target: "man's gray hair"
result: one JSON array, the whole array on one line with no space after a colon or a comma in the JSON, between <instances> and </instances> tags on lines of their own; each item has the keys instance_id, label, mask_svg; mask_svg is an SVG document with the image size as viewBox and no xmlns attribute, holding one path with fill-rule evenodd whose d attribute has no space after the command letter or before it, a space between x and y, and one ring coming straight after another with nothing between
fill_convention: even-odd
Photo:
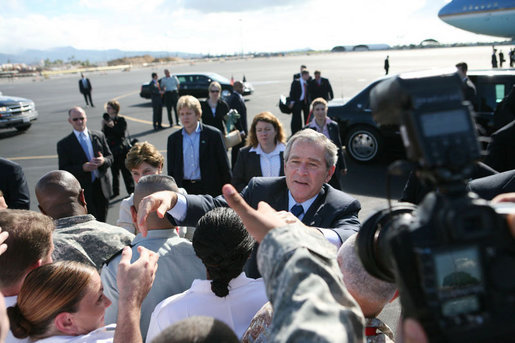
<instances>
[{"instance_id":1,"label":"man's gray hair","mask_svg":"<svg viewBox=\"0 0 515 343\"><path fill-rule=\"evenodd\" d=\"M377 304L385 304L392 299L397 289L395 284L382 281L370 275L364 268L356 251L356 240L357 234L354 234L345 241L340 248L337 255L337 260L343 275L344 282L349 292L360 295L360 297L366 299L370 302Z\"/></svg>"},{"instance_id":2,"label":"man's gray hair","mask_svg":"<svg viewBox=\"0 0 515 343\"><path fill-rule=\"evenodd\" d=\"M338 148L336 145L323 134L311 129L305 129L298 132L291 137L288 142L285 149L284 154L284 158L285 162L287 162L292 148L295 143L299 142L303 142L315 144L324 148L325 152L324 158L328 169L331 167L336 165Z\"/></svg>"}]
</instances>

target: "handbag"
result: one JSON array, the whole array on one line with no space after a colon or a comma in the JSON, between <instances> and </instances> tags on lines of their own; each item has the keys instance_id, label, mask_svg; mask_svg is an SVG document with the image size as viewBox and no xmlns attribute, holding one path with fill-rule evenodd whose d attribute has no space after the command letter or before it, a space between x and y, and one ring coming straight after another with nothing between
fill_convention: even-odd
<instances>
[{"instance_id":1,"label":"handbag","mask_svg":"<svg viewBox=\"0 0 515 343\"><path fill-rule=\"evenodd\" d=\"M225 135L225 144L226 148L234 147L242 142L242 139L239 131L237 130L235 130Z\"/></svg>"},{"instance_id":2,"label":"handbag","mask_svg":"<svg viewBox=\"0 0 515 343\"><path fill-rule=\"evenodd\" d=\"M289 105L291 101L290 97L286 97L283 95L280 96L279 104L279 108L282 113L287 114L291 114L292 112L292 108L289 107Z\"/></svg>"}]
</instances>

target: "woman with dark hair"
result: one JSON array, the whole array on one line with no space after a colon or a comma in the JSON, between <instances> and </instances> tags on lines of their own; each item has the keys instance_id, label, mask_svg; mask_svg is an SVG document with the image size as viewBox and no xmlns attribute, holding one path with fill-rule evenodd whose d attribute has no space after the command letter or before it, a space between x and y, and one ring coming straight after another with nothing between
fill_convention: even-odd
<instances>
[{"instance_id":1,"label":"woman with dark hair","mask_svg":"<svg viewBox=\"0 0 515 343\"><path fill-rule=\"evenodd\" d=\"M125 157L130 147L129 144L128 137L126 137L127 129L127 122L123 117L119 116L120 104L117 100L109 100L105 106L106 113L104 113L102 124L102 131L105 135L110 149L113 155L114 160L111 169L113 180L112 188L113 192L113 198L120 194L119 181L119 174L121 172L128 195L134 192L134 183L130 172L125 166Z\"/></svg>"},{"instance_id":2,"label":"woman with dark hair","mask_svg":"<svg viewBox=\"0 0 515 343\"><path fill-rule=\"evenodd\" d=\"M231 208L216 208L203 216L199 221L192 242L196 254L202 261L206 268L207 280L194 280L191 288L183 293L172 296L158 304L151 317L147 338L149 342L169 325L191 316L209 316L225 322L236 334L240 339L255 314L267 301L263 280L246 278L243 268L254 246L254 240L247 232L238 215Z\"/></svg>"},{"instance_id":3,"label":"woman with dark hair","mask_svg":"<svg viewBox=\"0 0 515 343\"><path fill-rule=\"evenodd\" d=\"M115 323L104 327L104 314L111 301L104 296L100 277L95 268L77 262L65 261L44 265L33 270L28 274L18 295L17 304L7 309L12 333L17 338L29 338L33 341L53 343L87 343L91 342L140 343L142 339L139 327L141 304L151 287L157 266L157 255L144 248L140 249L140 258L130 265L132 252L127 246L123 251L117 281L120 288L120 299L123 299L118 316L118 327Z\"/></svg>"},{"instance_id":4,"label":"woman with dark hair","mask_svg":"<svg viewBox=\"0 0 515 343\"><path fill-rule=\"evenodd\" d=\"M125 167L130 171L134 184L138 183L140 178L147 175L154 175L161 174L164 162L164 158L155 146L145 141L145 142L136 143L128 152L125 159ZM119 216L116 225L125 229L134 234L137 233L133 222L130 208L133 206L133 193L131 193L129 197L121 201L119 212Z\"/></svg>"},{"instance_id":5,"label":"woman with dark hair","mask_svg":"<svg viewBox=\"0 0 515 343\"><path fill-rule=\"evenodd\" d=\"M201 118L203 123L218 128L224 136L226 131L224 117L229 111L229 107L227 103L223 100L221 98L222 87L218 82L214 81L208 87L209 91L209 95L206 100L201 102L201 110L202 116Z\"/></svg>"},{"instance_id":6,"label":"woman with dark hair","mask_svg":"<svg viewBox=\"0 0 515 343\"><path fill-rule=\"evenodd\" d=\"M255 116L252 123L247 140L246 146L240 150L233 171L233 176L231 182L238 191L242 191L252 177L261 176L271 177L284 175L283 151L285 150L285 146L286 136L282 125L276 116L269 112L262 112Z\"/></svg>"}]
</instances>

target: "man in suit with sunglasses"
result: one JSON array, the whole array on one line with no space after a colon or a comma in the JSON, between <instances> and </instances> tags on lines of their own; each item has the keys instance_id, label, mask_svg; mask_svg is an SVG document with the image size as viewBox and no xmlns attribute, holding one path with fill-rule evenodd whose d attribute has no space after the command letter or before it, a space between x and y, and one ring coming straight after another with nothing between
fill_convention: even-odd
<instances>
[{"instance_id":1,"label":"man in suit with sunglasses","mask_svg":"<svg viewBox=\"0 0 515 343\"><path fill-rule=\"evenodd\" d=\"M113 157L103 133L95 131L88 130L86 125L87 121L87 116L84 110L77 106L70 109L68 113L68 122L73 126L73 132L69 135L61 140L57 143L58 161L59 169L68 171L76 177L84 190L88 211L91 214L99 221L105 222L112 189L111 173L108 171L113 162Z\"/></svg>"}]
</instances>

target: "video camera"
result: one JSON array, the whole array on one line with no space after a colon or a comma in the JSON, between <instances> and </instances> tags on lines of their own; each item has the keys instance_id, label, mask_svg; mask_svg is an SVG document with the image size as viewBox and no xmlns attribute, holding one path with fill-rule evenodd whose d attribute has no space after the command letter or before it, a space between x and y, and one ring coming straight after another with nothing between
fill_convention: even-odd
<instances>
[{"instance_id":1,"label":"video camera","mask_svg":"<svg viewBox=\"0 0 515 343\"><path fill-rule=\"evenodd\" d=\"M426 76L418 74L397 76L379 83L371 92L371 103L375 120L381 125L398 124L408 158L419 166L418 176L433 184L438 191L429 193L418 207L401 203L374 214L364 222L357 238L358 253L365 268L370 274L385 281L397 284L404 316L417 319L423 326L431 342L499 342L513 341L515 336L515 241L509 232L505 218L497 213L487 202L468 192L466 185L480 152L469 103L463 101L460 77L456 74Z\"/></svg>"}]
</instances>

